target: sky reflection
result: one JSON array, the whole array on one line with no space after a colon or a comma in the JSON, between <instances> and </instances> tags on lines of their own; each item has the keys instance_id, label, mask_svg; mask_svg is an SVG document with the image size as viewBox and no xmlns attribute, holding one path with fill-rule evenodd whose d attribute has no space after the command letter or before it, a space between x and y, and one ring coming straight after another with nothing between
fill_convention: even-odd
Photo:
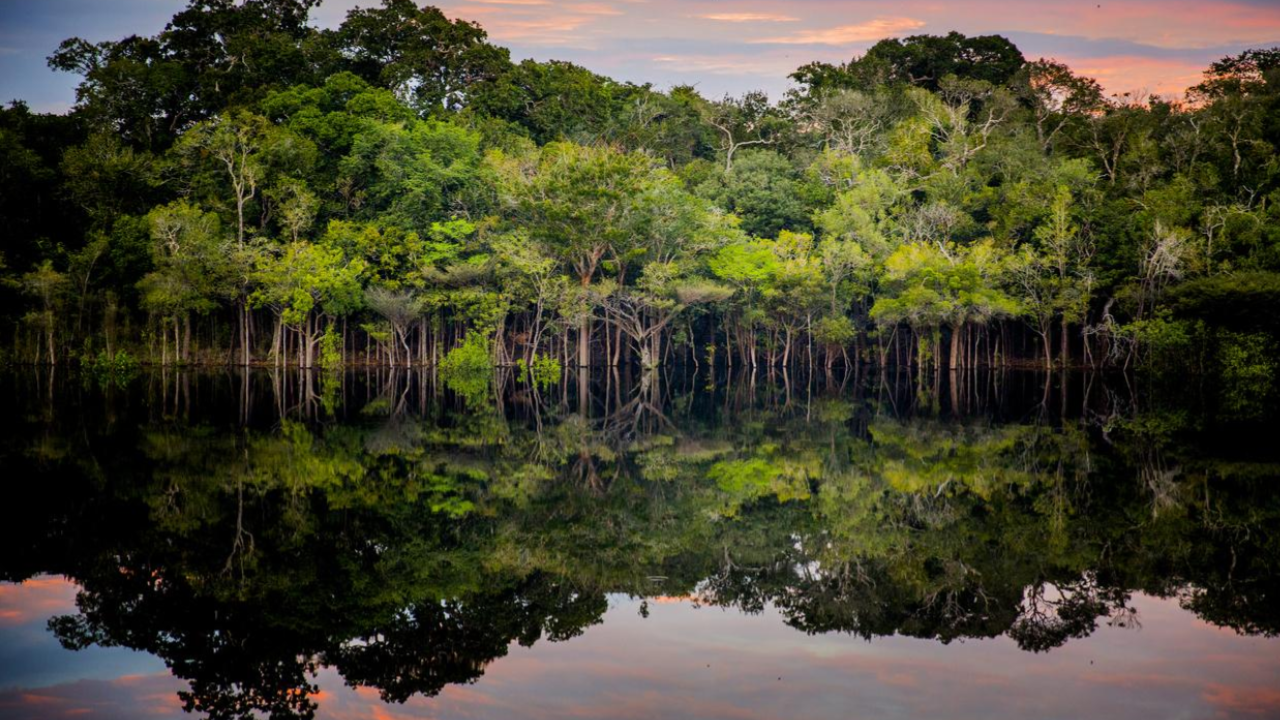
<instances>
[{"instance_id":1,"label":"sky reflection","mask_svg":"<svg viewBox=\"0 0 1280 720\"><path fill-rule=\"evenodd\" d=\"M1092 635L1041 655L1020 651L1009 638L942 643L894 636L869 642L843 635L807 635L788 627L773 609L754 616L679 600L648 603L649 618L640 616L641 600L612 595L604 623L567 642L512 647L509 655L492 663L477 684L447 687L437 698L415 697L403 705L382 703L374 689L346 687L335 670L320 671L317 718L334 720L427 718L594 717L629 718L817 718L841 716L856 709L860 717L898 717L1185 718L1280 717L1280 659L1275 640L1246 636L1202 622L1172 599L1134 596L1139 627L1101 627ZM117 649L63 650L43 626L50 615L74 611L74 586L64 579L44 577L0 588L0 716L11 719L185 717L176 694L185 684L171 677L155 658Z\"/></svg>"}]
</instances>

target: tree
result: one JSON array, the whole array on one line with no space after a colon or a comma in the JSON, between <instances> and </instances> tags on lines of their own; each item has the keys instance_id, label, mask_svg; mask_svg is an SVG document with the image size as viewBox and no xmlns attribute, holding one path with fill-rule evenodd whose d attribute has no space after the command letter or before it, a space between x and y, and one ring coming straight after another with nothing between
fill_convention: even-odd
<instances>
[{"instance_id":1,"label":"tree","mask_svg":"<svg viewBox=\"0 0 1280 720\"><path fill-rule=\"evenodd\" d=\"M1090 302L1093 280L1090 265L1094 250L1092 241L1072 222L1072 198L1068 189L1060 186L1055 195L1048 221L1035 232L1036 241L1056 275L1057 295L1054 304L1060 316L1061 330L1060 364L1066 365L1069 361L1068 325L1083 321Z\"/></svg>"},{"instance_id":2,"label":"tree","mask_svg":"<svg viewBox=\"0 0 1280 720\"><path fill-rule=\"evenodd\" d=\"M886 134L901 109L897 98L885 92L867 92L846 89L822 94L816 97L796 101L799 126L808 135L816 136L822 148L842 155L873 156L882 152Z\"/></svg>"},{"instance_id":3,"label":"tree","mask_svg":"<svg viewBox=\"0 0 1280 720\"><path fill-rule=\"evenodd\" d=\"M1276 72L1280 67L1280 47L1262 49L1250 49L1234 56L1229 56L1213 63L1204 73L1204 80L1189 91L1193 97L1202 101L1209 101L1230 95L1275 94L1278 77Z\"/></svg>"},{"instance_id":4,"label":"tree","mask_svg":"<svg viewBox=\"0 0 1280 720\"><path fill-rule=\"evenodd\" d=\"M811 93L842 89L873 90L880 85L911 85L933 91L938 90L943 79L951 75L962 80L980 80L999 86L1008 85L1027 61L1015 45L1005 38L997 35L969 37L954 31L944 36L917 35L899 39L883 39L872 45L863 56L840 66L818 63L808 64L791 76Z\"/></svg>"},{"instance_id":5,"label":"tree","mask_svg":"<svg viewBox=\"0 0 1280 720\"><path fill-rule=\"evenodd\" d=\"M412 228L421 228L450 214L466 210L461 198L475 181L481 159L478 135L454 124L433 120L402 123L367 122L363 130L353 137L351 150L338 164L338 182L344 195L360 200L348 203L349 213L356 218L378 219Z\"/></svg>"},{"instance_id":6,"label":"tree","mask_svg":"<svg viewBox=\"0 0 1280 720\"><path fill-rule=\"evenodd\" d=\"M37 328L44 337L44 346L47 351L49 364L56 364L58 356L58 345L56 337L58 330L59 313L64 301L63 295L68 285L68 280L64 274L53 268L52 261L46 260L35 268L21 276L17 282L24 293L35 298L39 304L39 310L28 313L24 319ZM40 352L38 344L35 361L40 362Z\"/></svg>"},{"instance_id":7,"label":"tree","mask_svg":"<svg viewBox=\"0 0 1280 720\"><path fill-rule=\"evenodd\" d=\"M839 240L857 245L878 262L882 262L894 248L897 241L895 208L907 194L906 187L883 170L858 168L855 173L851 186L838 192L833 203L816 214L815 222L826 238Z\"/></svg>"},{"instance_id":8,"label":"tree","mask_svg":"<svg viewBox=\"0 0 1280 720\"><path fill-rule=\"evenodd\" d=\"M384 318L390 323L394 336L404 350L404 365L409 366L412 353L407 339L410 329L424 311L424 302L406 290L393 290L380 286L374 286L365 292L365 301L368 307ZM394 344L392 347L392 359L391 364L395 364Z\"/></svg>"},{"instance_id":9,"label":"tree","mask_svg":"<svg viewBox=\"0 0 1280 720\"><path fill-rule=\"evenodd\" d=\"M790 365L796 340L802 332L812 332L812 318L819 312L826 299L824 286L828 283L820 257L815 251L813 237L806 233L795 233L783 230L771 244L771 249L779 261L777 270L765 285L762 295L765 311L766 325L782 336L770 338L770 365L779 362L784 368ZM781 345L781 356L776 352ZM850 259L846 256L840 262Z\"/></svg>"},{"instance_id":10,"label":"tree","mask_svg":"<svg viewBox=\"0 0 1280 720\"><path fill-rule=\"evenodd\" d=\"M493 82L481 85L472 92L466 114L502 121L540 145L555 141L570 141L593 144L622 131L628 101L648 93L647 89L616 82L570 62L525 60L497 75Z\"/></svg>"},{"instance_id":11,"label":"tree","mask_svg":"<svg viewBox=\"0 0 1280 720\"><path fill-rule=\"evenodd\" d=\"M366 266L361 258L348 259L341 250L332 246L301 241L289 243L278 251L268 250L260 255L255 265L252 277L257 288L249 298L254 306L270 306L277 316L277 328L272 347L272 356L278 364L288 363L284 352L286 344L285 329L292 329L298 336L296 347L298 368L314 368L316 359L315 349L327 320L344 315L358 307L361 301L360 276Z\"/></svg>"},{"instance_id":12,"label":"tree","mask_svg":"<svg viewBox=\"0 0 1280 720\"><path fill-rule=\"evenodd\" d=\"M498 274L514 304L530 304L534 307L529 330L525 336L524 360L527 368L532 366L547 328L546 318L549 310L555 307L567 294L569 287L568 278L558 272L556 257L546 245L530 238L528 232L516 231L498 236L493 243L500 265Z\"/></svg>"},{"instance_id":13,"label":"tree","mask_svg":"<svg viewBox=\"0 0 1280 720\"><path fill-rule=\"evenodd\" d=\"M1013 273L1024 295L1024 311L1035 322L1035 329L1043 344L1045 370L1051 369L1054 361L1051 346L1052 329L1055 319L1060 323L1060 338L1059 363L1066 367L1069 361L1069 325L1082 322L1088 310L1094 280L1089 267L1094 247L1071 220L1072 198L1068 188L1059 186L1046 222L1035 230L1036 248L1026 247L1022 256L1016 259L1013 266Z\"/></svg>"},{"instance_id":14,"label":"tree","mask_svg":"<svg viewBox=\"0 0 1280 720\"><path fill-rule=\"evenodd\" d=\"M493 81L510 66L508 50L486 43L487 34L478 24L463 20L451 20L435 7L419 6L412 0L384 0L380 8L353 8L332 38L347 58L352 71L369 82L390 89L424 116L460 108L486 83Z\"/></svg>"},{"instance_id":15,"label":"tree","mask_svg":"<svg viewBox=\"0 0 1280 720\"><path fill-rule=\"evenodd\" d=\"M225 207L234 213L236 246L244 247L253 203L261 200L260 193L280 176L305 174L314 161L315 149L311 143L269 122L266 118L243 111L236 111L199 124L186 133L175 147L175 153L189 172L189 186L193 193L217 206Z\"/></svg>"},{"instance_id":16,"label":"tree","mask_svg":"<svg viewBox=\"0 0 1280 720\"><path fill-rule=\"evenodd\" d=\"M726 174L732 171L735 154L744 147L775 144L778 140L778 136L785 126L784 120L775 110L763 92L749 92L738 98L727 96L719 102L702 105L703 119L717 130L721 140L720 149L724 157Z\"/></svg>"},{"instance_id":17,"label":"tree","mask_svg":"<svg viewBox=\"0 0 1280 720\"><path fill-rule=\"evenodd\" d=\"M1014 43L999 35L967 37L954 31L944 36L921 35L881 40L871 47L863 57L853 63L864 77L873 72L883 81L890 83L905 83L931 90L938 90L946 77L953 76L961 80L977 80L1000 86L1008 85L1026 61Z\"/></svg>"},{"instance_id":18,"label":"tree","mask_svg":"<svg viewBox=\"0 0 1280 720\"><path fill-rule=\"evenodd\" d=\"M984 242L969 246L958 246L952 242L930 243L912 242L902 246L886 260L883 284L887 292L877 299L871 310L871 318L881 324L907 323L917 335L919 367L942 365L944 360L941 350L941 329L949 324L951 331L950 367L954 369L966 366L972 338L966 339L963 332L972 324L983 325L992 320L1019 314L1019 304L1001 289L1001 281L1006 269L1006 260L991 242Z\"/></svg>"},{"instance_id":19,"label":"tree","mask_svg":"<svg viewBox=\"0 0 1280 720\"><path fill-rule=\"evenodd\" d=\"M694 193L713 202L738 216L742 221L742 229L749 234L761 237L773 237L784 229L804 230L809 227L810 208L805 203L796 169L786 157L770 150L745 150L731 169L722 174L716 173L694 188Z\"/></svg>"},{"instance_id":20,"label":"tree","mask_svg":"<svg viewBox=\"0 0 1280 720\"><path fill-rule=\"evenodd\" d=\"M603 260L612 250L630 242L642 220L637 199L644 196L650 186L664 177L649 159L640 155L552 142L528 157L508 157L498 153L490 156L490 165L497 173L504 208L510 221L525 227L532 237L545 244L575 276L584 300L589 303L588 292ZM588 307L581 310L578 321L578 366L591 364L590 337L591 314Z\"/></svg>"},{"instance_id":21,"label":"tree","mask_svg":"<svg viewBox=\"0 0 1280 720\"><path fill-rule=\"evenodd\" d=\"M766 286L781 271L779 258L767 240L741 240L726 245L708 258L707 263L712 274L735 289L736 321L738 327L734 328L743 365L751 367L757 366L758 329L764 319L760 301ZM726 349L731 352L733 345L729 337L731 328L725 325ZM732 354L728 359L732 365Z\"/></svg>"},{"instance_id":22,"label":"tree","mask_svg":"<svg viewBox=\"0 0 1280 720\"><path fill-rule=\"evenodd\" d=\"M314 164L316 148L310 142L270 122L264 117L243 111L236 111L198 124L185 133L173 150L188 171L191 193L215 206L234 210L236 251L245 255L250 210L255 202L265 210L259 215L264 219L271 216L269 201L273 197L262 192L283 177L302 175ZM248 263L242 263L238 304L240 359L242 365L250 364L252 343L250 309L247 299L249 288Z\"/></svg>"},{"instance_id":23,"label":"tree","mask_svg":"<svg viewBox=\"0 0 1280 720\"><path fill-rule=\"evenodd\" d=\"M151 233L154 269L139 282L143 307L160 318L161 362L169 362L166 322L173 324L173 362L191 361L191 313L203 315L217 308L220 299L229 299L235 288L232 244L222 231L217 216L185 201L178 201L153 210L147 217Z\"/></svg>"},{"instance_id":24,"label":"tree","mask_svg":"<svg viewBox=\"0 0 1280 720\"><path fill-rule=\"evenodd\" d=\"M315 66L326 64L313 54L315 30L307 24L308 13L320 0L192 0L186 8L178 12L162 32L154 37L131 36L122 40L93 44L79 38L66 39L49 59L50 67L85 77L77 89L77 106L98 131L120 133L129 143L152 150L162 150L193 124L212 117L231 106L248 104L273 89L315 79L311 73Z\"/></svg>"},{"instance_id":25,"label":"tree","mask_svg":"<svg viewBox=\"0 0 1280 720\"><path fill-rule=\"evenodd\" d=\"M1106 100L1101 86L1096 80L1074 74L1067 65L1053 60L1040 59L1026 64L1023 69L1024 79L1018 86L1025 103L1030 106L1034 119L1037 138L1045 152L1049 152L1058 136L1068 123L1086 121L1092 115L1105 110Z\"/></svg>"}]
</instances>

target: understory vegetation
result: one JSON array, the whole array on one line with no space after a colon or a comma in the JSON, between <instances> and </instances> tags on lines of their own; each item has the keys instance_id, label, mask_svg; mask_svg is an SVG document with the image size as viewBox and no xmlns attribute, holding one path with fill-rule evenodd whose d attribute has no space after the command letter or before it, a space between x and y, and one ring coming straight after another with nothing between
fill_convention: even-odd
<instances>
[{"instance_id":1,"label":"understory vegetation","mask_svg":"<svg viewBox=\"0 0 1280 720\"><path fill-rule=\"evenodd\" d=\"M139 364L458 366L471 378L498 364L544 376L565 367L720 363L738 367L847 367L860 363L954 370L1001 365L1144 367L1274 382L1280 294L1280 49L1252 50L1214 63L1184 99L1107 95L1098 83L1050 59L1029 60L1004 37L948 35L884 40L845 65L808 64L794 72L795 88L776 102L759 93L713 100L688 87L658 88L614 81L565 62L514 62L479 26L403 0L351 11L336 30L318 30L307 21L318 0L193 0L159 35L99 43L68 39L49 57L51 66L83 77L71 114L39 115L17 101L0 112L0 227L6 360L24 363L81 362L98 372L128 373Z\"/></svg>"}]
</instances>

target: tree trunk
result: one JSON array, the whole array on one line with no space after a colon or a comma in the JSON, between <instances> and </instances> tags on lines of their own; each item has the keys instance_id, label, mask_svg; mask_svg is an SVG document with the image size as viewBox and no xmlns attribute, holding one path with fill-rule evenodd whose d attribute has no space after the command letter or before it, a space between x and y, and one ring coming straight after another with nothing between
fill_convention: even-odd
<instances>
[{"instance_id":1,"label":"tree trunk","mask_svg":"<svg viewBox=\"0 0 1280 720\"><path fill-rule=\"evenodd\" d=\"M590 344L591 319L589 316L584 318L580 321L578 333L578 348L577 365L580 367L588 367L591 361Z\"/></svg>"},{"instance_id":2,"label":"tree trunk","mask_svg":"<svg viewBox=\"0 0 1280 720\"><path fill-rule=\"evenodd\" d=\"M1064 315L1061 322L1061 331L1060 352L1059 359L1060 365L1064 368L1068 367L1070 354L1069 345L1068 322Z\"/></svg>"}]
</instances>

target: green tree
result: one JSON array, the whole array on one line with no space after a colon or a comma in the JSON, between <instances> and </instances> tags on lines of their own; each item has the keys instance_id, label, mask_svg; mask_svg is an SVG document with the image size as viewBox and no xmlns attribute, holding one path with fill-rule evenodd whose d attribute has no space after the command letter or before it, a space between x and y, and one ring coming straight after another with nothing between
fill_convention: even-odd
<instances>
[{"instance_id":1,"label":"green tree","mask_svg":"<svg viewBox=\"0 0 1280 720\"><path fill-rule=\"evenodd\" d=\"M310 368L316 365L316 348L331 319L345 315L358 307L363 300L359 279L365 267L361 258L348 259L340 249L332 246L301 241L288 243L277 251L270 249L258 256L252 276L256 288L250 299L254 305L271 307L278 321L270 354L277 364L288 363L285 353L288 329L296 334L296 354L298 367Z\"/></svg>"},{"instance_id":2,"label":"green tree","mask_svg":"<svg viewBox=\"0 0 1280 720\"><path fill-rule=\"evenodd\" d=\"M522 226L556 255L563 267L575 277L585 305L578 310L578 366L591 365L591 316L589 292L604 259L615 249L630 245L644 219L638 199L665 176L649 159L641 155L553 142L529 157L510 157L497 153L490 156L490 165L497 174L504 209L509 221Z\"/></svg>"},{"instance_id":3,"label":"green tree","mask_svg":"<svg viewBox=\"0 0 1280 720\"><path fill-rule=\"evenodd\" d=\"M167 323L173 326L173 362L191 361L191 314L205 315L218 308L220 300L231 299L236 287L233 260L234 245L223 232L217 216L185 201L178 201L154 210L146 216L151 234L154 269L139 282L143 307L158 318L162 345L161 363L169 363Z\"/></svg>"},{"instance_id":4,"label":"green tree","mask_svg":"<svg viewBox=\"0 0 1280 720\"><path fill-rule=\"evenodd\" d=\"M381 7L352 9L331 39L347 58L352 71L369 82L391 90L424 115L460 108L487 82L491 82L510 66L508 50L487 43L487 33L476 23L464 20L451 20L439 9L429 6L419 6L411 0L383 0Z\"/></svg>"}]
</instances>

